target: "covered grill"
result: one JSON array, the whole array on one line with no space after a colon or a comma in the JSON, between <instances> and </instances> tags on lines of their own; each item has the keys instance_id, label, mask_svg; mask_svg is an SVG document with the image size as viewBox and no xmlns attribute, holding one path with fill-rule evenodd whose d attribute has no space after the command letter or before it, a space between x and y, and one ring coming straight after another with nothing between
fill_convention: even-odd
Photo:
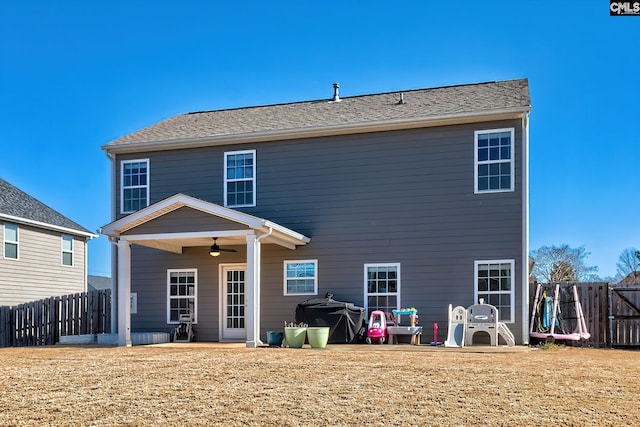
<instances>
[{"instance_id":1,"label":"covered grill","mask_svg":"<svg viewBox=\"0 0 640 427\"><path fill-rule=\"evenodd\" d=\"M356 343L364 334L365 309L357 306L352 303L337 301L332 298L333 294L327 293L324 298L315 298L304 301L297 305L295 317L297 322L302 322L306 323L310 326L330 326L330 330L329 343Z\"/></svg>"}]
</instances>

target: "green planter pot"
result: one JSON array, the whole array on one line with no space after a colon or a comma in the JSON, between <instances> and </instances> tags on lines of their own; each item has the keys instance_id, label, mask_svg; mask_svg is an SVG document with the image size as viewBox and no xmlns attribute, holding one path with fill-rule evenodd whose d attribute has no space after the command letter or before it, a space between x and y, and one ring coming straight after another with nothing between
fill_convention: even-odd
<instances>
[{"instance_id":1,"label":"green planter pot","mask_svg":"<svg viewBox=\"0 0 640 427\"><path fill-rule=\"evenodd\" d=\"M325 348L327 344L329 337L330 331L330 327L307 327L307 336L309 343L312 348Z\"/></svg>"},{"instance_id":2,"label":"green planter pot","mask_svg":"<svg viewBox=\"0 0 640 427\"><path fill-rule=\"evenodd\" d=\"M303 327L284 327L285 338L287 343L290 348L302 348L305 341L306 336L307 328Z\"/></svg>"}]
</instances>

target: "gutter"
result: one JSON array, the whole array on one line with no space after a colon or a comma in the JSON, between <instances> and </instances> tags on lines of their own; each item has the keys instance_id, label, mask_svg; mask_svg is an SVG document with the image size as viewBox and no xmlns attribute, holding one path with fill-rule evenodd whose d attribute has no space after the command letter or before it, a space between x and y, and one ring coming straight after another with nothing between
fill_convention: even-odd
<instances>
[{"instance_id":1,"label":"gutter","mask_svg":"<svg viewBox=\"0 0 640 427\"><path fill-rule=\"evenodd\" d=\"M108 143L100 148L110 155L114 153L120 154L144 151L159 151L173 149L195 148L209 146L261 142L279 140L286 140L341 135L420 128L495 120L519 119L530 112L530 107L521 107L468 113L459 113L408 119L404 118L356 123L280 130L252 132L237 134L228 134L197 137L115 144Z\"/></svg>"},{"instance_id":2,"label":"gutter","mask_svg":"<svg viewBox=\"0 0 640 427\"><path fill-rule=\"evenodd\" d=\"M11 222L27 225L50 230L57 231L72 235L85 237L89 239L97 238L99 236L92 233L61 226L58 226L38 221L23 218L5 214L0 214L0 219L5 219Z\"/></svg>"}]
</instances>

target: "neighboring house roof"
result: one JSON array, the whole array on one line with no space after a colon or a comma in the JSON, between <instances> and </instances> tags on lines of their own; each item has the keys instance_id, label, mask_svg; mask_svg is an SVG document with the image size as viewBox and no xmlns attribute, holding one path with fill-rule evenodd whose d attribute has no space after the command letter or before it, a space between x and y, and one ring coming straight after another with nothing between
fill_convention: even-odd
<instances>
[{"instance_id":1,"label":"neighboring house roof","mask_svg":"<svg viewBox=\"0 0 640 427\"><path fill-rule=\"evenodd\" d=\"M95 234L31 196L0 178L0 219L24 223L43 228L53 229L71 234L79 235L87 237L97 237Z\"/></svg>"},{"instance_id":2,"label":"neighboring house roof","mask_svg":"<svg viewBox=\"0 0 640 427\"><path fill-rule=\"evenodd\" d=\"M625 285L640 284L640 271L635 271L630 273L617 284Z\"/></svg>"},{"instance_id":3,"label":"neighboring house roof","mask_svg":"<svg viewBox=\"0 0 640 427\"><path fill-rule=\"evenodd\" d=\"M125 152L143 148L147 150L206 145L234 142L255 142L274 138L285 139L345 133L352 133L457 123L484 116L484 120L517 117L530 110L530 99L527 79L513 80L393 92L340 98L339 102L320 100L180 114L115 140L101 147L105 150L113 152Z\"/></svg>"},{"instance_id":4,"label":"neighboring house roof","mask_svg":"<svg viewBox=\"0 0 640 427\"><path fill-rule=\"evenodd\" d=\"M108 277L91 275L87 276L88 291L98 290L102 290L106 289L113 290L112 287L113 283L112 282L112 278Z\"/></svg>"}]
</instances>

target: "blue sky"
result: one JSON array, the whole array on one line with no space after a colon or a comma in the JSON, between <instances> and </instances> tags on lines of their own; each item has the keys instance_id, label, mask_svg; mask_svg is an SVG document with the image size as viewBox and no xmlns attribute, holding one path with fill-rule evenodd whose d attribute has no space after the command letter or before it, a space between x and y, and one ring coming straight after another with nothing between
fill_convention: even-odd
<instances>
[{"instance_id":1,"label":"blue sky","mask_svg":"<svg viewBox=\"0 0 640 427\"><path fill-rule=\"evenodd\" d=\"M531 248L566 243L573 247L584 246L589 253L586 264L598 266L600 276L614 276L616 260L625 247L640 247L640 115L640 58L637 45L640 38L640 17L609 17L607 1L544 2L536 1L485 2L469 1L450 2L246 1L222 2L190 1L122 1L96 2L62 1L4 1L0 3L0 117L1 177L91 230L110 222L110 164L99 147L116 138L173 115L185 112L325 98L330 97L334 80L340 82L342 96L528 77L532 100L531 131ZM90 243L89 274L110 275L109 245L103 236Z\"/></svg>"}]
</instances>

